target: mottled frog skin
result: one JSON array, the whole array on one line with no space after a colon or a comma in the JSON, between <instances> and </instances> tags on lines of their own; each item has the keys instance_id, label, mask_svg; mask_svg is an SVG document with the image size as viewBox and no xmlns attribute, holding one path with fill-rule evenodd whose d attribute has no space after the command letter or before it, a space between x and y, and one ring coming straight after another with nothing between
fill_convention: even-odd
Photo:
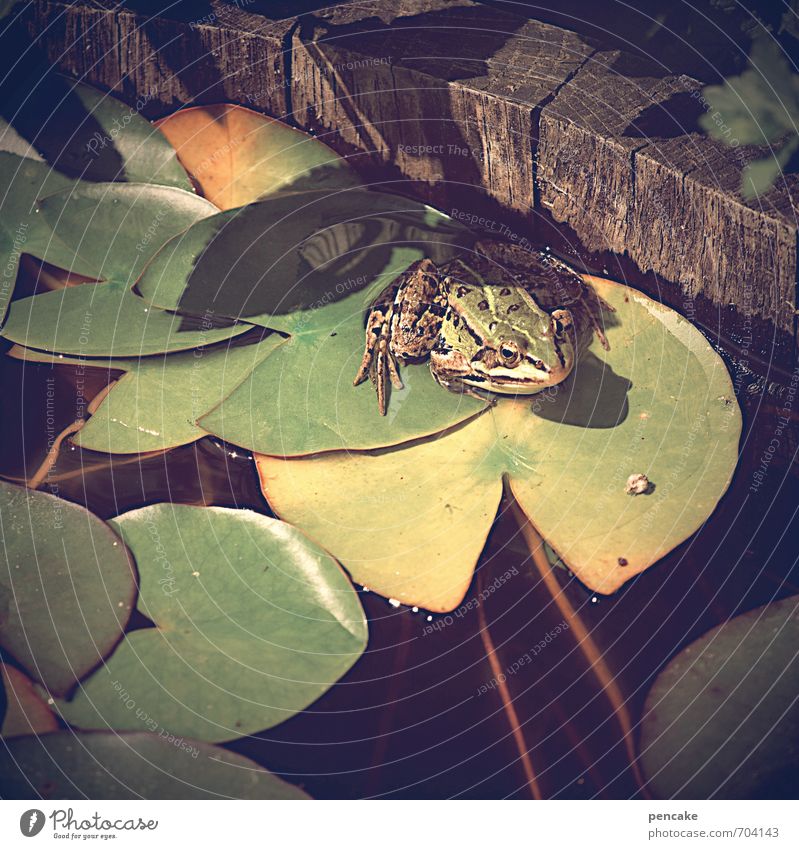
<instances>
[{"instance_id":1,"label":"mottled frog skin","mask_svg":"<svg viewBox=\"0 0 799 849\"><path fill-rule=\"evenodd\" d=\"M429 360L433 377L449 390L490 398L490 393L524 395L533 394L563 381L571 372L578 355L595 333L604 347L609 347L602 328L602 309L608 309L570 266L544 253L527 251L510 243L478 241L472 253L437 267L429 258L415 263L378 298L367 316L365 352L353 384L358 385L370 375L376 388L380 414L386 414L389 384L402 389L399 365Z\"/></svg>"}]
</instances>

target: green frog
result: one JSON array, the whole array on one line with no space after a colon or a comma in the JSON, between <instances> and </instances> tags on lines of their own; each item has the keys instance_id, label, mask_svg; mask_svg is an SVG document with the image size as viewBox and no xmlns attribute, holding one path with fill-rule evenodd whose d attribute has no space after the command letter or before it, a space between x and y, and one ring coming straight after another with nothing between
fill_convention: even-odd
<instances>
[{"instance_id":1,"label":"green frog","mask_svg":"<svg viewBox=\"0 0 799 849\"><path fill-rule=\"evenodd\" d=\"M569 265L543 252L531 252L513 244L492 241L476 243L472 254L438 266L427 258L415 263L376 300L367 317L365 353L353 384L357 386L370 375L375 386L380 414L386 415L389 382L398 389L403 386L399 371L400 364L417 363L429 358L431 372L438 383L451 390L485 398L495 394L531 395L562 382L571 372L579 353L595 333L604 348L609 348L603 329L602 310L611 310Z\"/></svg>"}]
</instances>

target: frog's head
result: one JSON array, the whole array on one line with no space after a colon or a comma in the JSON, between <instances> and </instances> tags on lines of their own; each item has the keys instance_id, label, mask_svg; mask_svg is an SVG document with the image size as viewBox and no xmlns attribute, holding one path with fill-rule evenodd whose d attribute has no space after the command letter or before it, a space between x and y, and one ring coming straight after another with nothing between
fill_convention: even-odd
<instances>
[{"instance_id":1,"label":"frog's head","mask_svg":"<svg viewBox=\"0 0 799 849\"><path fill-rule=\"evenodd\" d=\"M575 359L575 345L573 321L570 311L562 309L549 313L539 305L531 294L521 287L483 286L461 292L459 323L454 325L457 335L448 364L463 383L498 394L532 394L563 381L571 372Z\"/></svg>"},{"instance_id":2,"label":"frog's head","mask_svg":"<svg viewBox=\"0 0 799 849\"><path fill-rule=\"evenodd\" d=\"M533 394L563 381L571 373L574 363L574 346L571 314L566 310L558 310L551 315L545 312L534 320L531 315L528 325L525 329L513 326L498 324L496 335L472 356L471 365L475 385L499 394ZM467 375L463 380L469 384L471 377Z\"/></svg>"}]
</instances>

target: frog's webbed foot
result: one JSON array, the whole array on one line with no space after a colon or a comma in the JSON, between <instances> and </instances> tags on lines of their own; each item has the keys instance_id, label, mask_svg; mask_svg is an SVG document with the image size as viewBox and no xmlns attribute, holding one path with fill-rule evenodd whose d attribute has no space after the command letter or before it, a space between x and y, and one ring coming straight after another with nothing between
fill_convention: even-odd
<instances>
[{"instance_id":1,"label":"frog's webbed foot","mask_svg":"<svg viewBox=\"0 0 799 849\"><path fill-rule=\"evenodd\" d=\"M394 311L393 297L382 300L375 304L369 315L365 332L366 338L364 355L353 383L356 387L370 375L377 392L379 410L381 415L386 415L388 392L388 380L397 389L403 388L397 364L389 346L391 325Z\"/></svg>"}]
</instances>

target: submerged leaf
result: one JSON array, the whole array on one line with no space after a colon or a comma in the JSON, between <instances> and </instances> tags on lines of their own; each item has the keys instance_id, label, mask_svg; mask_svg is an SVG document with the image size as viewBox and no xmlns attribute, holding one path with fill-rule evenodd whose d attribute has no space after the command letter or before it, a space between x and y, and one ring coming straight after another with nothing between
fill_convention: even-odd
<instances>
[{"instance_id":1,"label":"submerged leaf","mask_svg":"<svg viewBox=\"0 0 799 849\"><path fill-rule=\"evenodd\" d=\"M598 294L617 309L607 332L611 350L593 349L581 357L573 375L558 387L532 398L500 399L492 409L450 432L425 441L372 454L334 453L298 459L257 456L263 491L276 513L304 530L340 559L357 581L386 596L437 611L451 610L461 601L498 505L503 475L522 509L561 559L590 589L608 594L657 561L696 530L706 520L725 491L736 464L741 420L726 367L698 331L673 311L620 284L591 279ZM645 473L653 484L649 493L632 497L624 489L628 476ZM340 448L341 437L333 432L316 450ZM342 408L358 390L345 386L337 400Z\"/></svg>"},{"instance_id":2,"label":"submerged leaf","mask_svg":"<svg viewBox=\"0 0 799 849\"><path fill-rule=\"evenodd\" d=\"M344 573L329 555L289 525L250 511L162 504L136 510L119 517L114 523L135 555L140 575L139 611L153 621L156 627L131 632L101 669L81 685L73 701L58 703L63 717L78 727L142 731L150 717L171 733L215 741L229 740L279 724L307 707L333 685L356 661L366 646L367 627L358 599Z\"/></svg>"},{"instance_id":3,"label":"submerged leaf","mask_svg":"<svg viewBox=\"0 0 799 849\"><path fill-rule=\"evenodd\" d=\"M177 151L178 157L204 195L222 209L231 209L260 200L281 191L346 187L357 184L358 180L345 161L317 139L282 122L237 105L220 104L182 109L158 122L158 126Z\"/></svg>"},{"instance_id":4,"label":"submerged leaf","mask_svg":"<svg viewBox=\"0 0 799 849\"><path fill-rule=\"evenodd\" d=\"M794 798L790 790L796 787L799 752L799 703L796 698L796 683L799 672L799 596L793 596L742 614L716 627L682 650L660 673L648 696L643 718L640 751L649 784L659 798L709 799Z\"/></svg>"},{"instance_id":5,"label":"submerged leaf","mask_svg":"<svg viewBox=\"0 0 799 849\"><path fill-rule=\"evenodd\" d=\"M0 482L0 526L4 543L0 555L0 608L5 612L0 619L0 644L53 693L66 693L76 681L96 666L121 638L133 604L135 585L133 564L124 545L106 524L83 508L50 495Z\"/></svg>"},{"instance_id":6,"label":"submerged leaf","mask_svg":"<svg viewBox=\"0 0 799 849\"><path fill-rule=\"evenodd\" d=\"M172 737L156 727L157 733L83 733L65 732L34 737L23 737L12 741L0 751L0 796L5 799L67 799L84 798L98 800L127 799L309 799L302 790L285 782L247 758L219 747L202 742Z\"/></svg>"}]
</instances>

